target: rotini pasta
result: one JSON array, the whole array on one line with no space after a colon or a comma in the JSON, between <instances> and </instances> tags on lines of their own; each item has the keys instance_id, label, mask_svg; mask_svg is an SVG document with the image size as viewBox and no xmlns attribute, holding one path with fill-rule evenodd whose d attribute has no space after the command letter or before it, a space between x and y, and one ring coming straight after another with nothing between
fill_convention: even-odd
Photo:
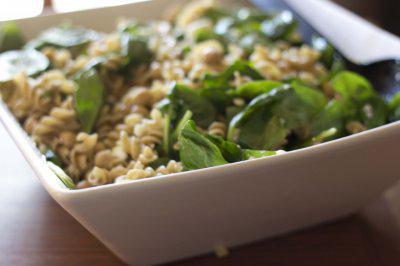
<instances>
[{"instance_id":1,"label":"rotini pasta","mask_svg":"<svg viewBox=\"0 0 400 266\"><path fill-rule=\"evenodd\" d=\"M33 55L32 60L38 65L14 66L10 59L10 72L17 72L9 77L0 72L0 88L1 98L48 159L57 164L74 180L77 189L119 182L126 182L244 160L248 160L282 153L283 149L313 145L342 136L360 132L394 119L398 113L386 115L389 108L368 89L368 102L352 107L351 112L339 108L347 108L357 95L342 95L338 92L350 81L359 82L353 87L373 88L364 78L348 71L339 71L340 62L334 57L330 58L318 47L303 43L294 24L278 25L274 19L287 13L265 14L249 9L223 10L212 0L200 0L186 5L167 21L138 22L133 20L121 20L113 33L101 33L79 28L84 34L71 45L64 35L44 42L39 37L12 54ZM321 112L336 112L334 121L319 121ZM373 119L376 114L384 114L389 117ZM316 125L328 125L335 128L316 128ZM380 103L385 110L374 110ZM355 114L348 117L335 118L345 114ZM63 26L63 31L76 29ZM352 99L343 104L346 96Z\"/></svg>"}]
</instances>

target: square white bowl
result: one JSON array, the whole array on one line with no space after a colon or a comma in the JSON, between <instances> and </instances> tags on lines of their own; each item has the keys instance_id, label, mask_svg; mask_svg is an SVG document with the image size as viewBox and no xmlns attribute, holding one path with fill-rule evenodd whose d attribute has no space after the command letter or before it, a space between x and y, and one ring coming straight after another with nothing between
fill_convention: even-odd
<instances>
[{"instance_id":1,"label":"square white bowl","mask_svg":"<svg viewBox=\"0 0 400 266\"><path fill-rule=\"evenodd\" d=\"M128 183L108 185L80 190L68 190L47 166L32 142L4 104L0 102L0 119L43 185L52 197L85 227L126 263L138 265L147 265L168 262L209 252L221 245L231 247L306 227L353 213L379 195L398 179L398 158L400 147L400 121L358 134L315 146L271 157L171 175L140 180ZM102 31L111 31L114 27L116 18L123 16L141 19L157 18L172 3L183 3L183 0L157 0L127 5L19 20L19 24L28 38L36 36L41 30L66 20L75 24Z\"/></svg>"}]
</instances>

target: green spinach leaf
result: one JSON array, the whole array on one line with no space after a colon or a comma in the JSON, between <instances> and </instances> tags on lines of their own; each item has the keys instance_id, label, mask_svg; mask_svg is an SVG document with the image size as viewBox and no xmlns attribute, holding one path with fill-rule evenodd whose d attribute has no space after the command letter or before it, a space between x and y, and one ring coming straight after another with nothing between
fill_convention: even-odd
<instances>
[{"instance_id":1,"label":"green spinach leaf","mask_svg":"<svg viewBox=\"0 0 400 266\"><path fill-rule=\"evenodd\" d=\"M234 74L237 70L242 76L247 76L255 80L259 80L264 79L262 75L257 71L253 67L249 62L243 61L237 61L229 67L223 72L221 74L213 75L208 74L204 76L203 80L203 84L205 88L222 88L227 89L231 87L228 83L234 78Z\"/></svg>"},{"instance_id":2,"label":"green spinach leaf","mask_svg":"<svg viewBox=\"0 0 400 266\"><path fill-rule=\"evenodd\" d=\"M20 29L16 23L12 22L8 22L3 24L0 26L0 52L3 52L13 50L21 49L23 46L25 42Z\"/></svg>"},{"instance_id":3,"label":"green spinach leaf","mask_svg":"<svg viewBox=\"0 0 400 266\"><path fill-rule=\"evenodd\" d=\"M202 127L206 128L210 124L214 121L217 113L215 108L211 102L206 98L201 95L196 91L189 88L183 85L176 84L173 88L168 95L169 100L176 104L183 106L185 110L190 110L193 114L193 120Z\"/></svg>"},{"instance_id":4,"label":"green spinach leaf","mask_svg":"<svg viewBox=\"0 0 400 266\"><path fill-rule=\"evenodd\" d=\"M229 163L241 161L243 160L243 154L242 150L239 145L236 144L232 142L224 140L224 139L218 136L210 135L205 136L216 145L220 150L223 156Z\"/></svg>"},{"instance_id":5,"label":"green spinach leaf","mask_svg":"<svg viewBox=\"0 0 400 266\"><path fill-rule=\"evenodd\" d=\"M341 136L345 135L345 125L348 115L344 105L340 101L336 100L331 100L318 115L312 123L312 136L316 136L327 130L334 127L337 131L337 136Z\"/></svg>"},{"instance_id":6,"label":"green spinach leaf","mask_svg":"<svg viewBox=\"0 0 400 266\"><path fill-rule=\"evenodd\" d=\"M246 99L250 100L260 95L261 94L270 92L272 90L284 85L283 83L274 81L267 81L261 80L263 81L255 81L249 82L239 87L232 93L236 96L242 97Z\"/></svg>"},{"instance_id":7,"label":"green spinach leaf","mask_svg":"<svg viewBox=\"0 0 400 266\"><path fill-rule=\"evenodd\" d=\"M29 76L34 76L46 70L49 66L49 61L47 57L41 53L37 51L33 50L17 50L15 51L8 51L0 54L0 82L7 82L13 79L15 75L23 71Z\"/></svg>"},{"instance_id":8,"label":"green spinach leaf","mask_svg":"<svg viewBox=\"0 0 400 266\"><path fill-rule=\"evenodd\" d=\"M261 30L267 38L273 40L277 40L281 39L290 40L291 35L294 33L297 28L297 24L294 18L292 13L288 11L284 11L274 16L272 19L265 20L261 25Z\"/></svg>"},{"instance_id":9,"label":"green spinach leaf","mask_svg":"<svg viewBox=\"0 0 400 266\"><path fill-rule=\"evenodd\" d=\"M319 51L321 55L320 60L329 70L331 68L334 62L335 58L335 50L333 46L324 38L317 36L313 36L311 42L312 46L315 50Z\"/></svg>"},{"instance_id":10,"label":"green spinach leaf","mask_svg":"<svg viewBox=\"0 0 400 266\"><path fill-rule=\"evenodd\" d=\"M243 152L244 160L254 159L271 156L275 155L278 153L275 151L257 150L254 150L244 149Z\"/></svg>"},{"instance_id":11,"label":"green spinach leaf","mask_svg":"<svg viewBox=\"0 0 400 266\"><path fill-rule=\"evenodd\" d=\"M389 117L390 121L395 121L400 120L400 92L398 92L398 93L394 95L389 103Z\"/></svg>"},{"instance_id":12,"label":"green spinach leaf","mask_svg":"<svg viewBox=\"0 0 400 266\"><path fill-rule=\"evenodd\" d=\"M62 161L57 154L55 154L52 150L48 149L44 154L45 157L47 161L49 161L60 167L62 167Z\"/></svg>"},{"instance_id":13,"label":"green spinach leaf","mask_svg":"<svg viewBox=\"0 0 400 266\"><path fill-rule=\"evenodd\" d=\"M219 148L214 143L197 131L195 123L191 120L188 120L185 125L181 131L179 137L179 152L181 161L187 170L192 170L215 166L227 164L228 163L224 158Z\"/></svg>"},{"instance_id":14,"label":"green spinach leaf","mask_svg":"<svg viewBox=\"0 0 400 266\"><path fill-rule=\"evenodd\" d=\"M349 119L358 120L362 122L367 128L373 128L382 125L386 122L388 110L385 103L377 94L367 79L353 72L347 71L342 71L335 76L332 81L332 86L335 92L340 95L342 101L348 114Z\"/></svg>"},{"instance_id":15,"label":"green spinach leaf","mask_svg":"<svg viewBox=\"0 0 400 266\"><path fill-rule=\"evenodd\" d=\"M99 113L102 106L105 92L104 86L98 73L95 69L91 69L86 72L82 73L76 81L78 86L75 96L75 106L79 120L81 121L84 131L90 133L95 123Z\"/></svg>"},{"instance_id":16,"label":"green spinach leaf","mask_svg":"<svg viewBox=\"0 0 400 266\"><path fill-rule=\"evenodd\" d=\"M46 163L53 172L67 188L72 189L76 188L75 187L75 184L71 178L64 172L65 171L55 164L49 161Z\"/></svg>"},{"instance_id":17,"label":"green spinach leaf","mask_svg":"<svg viewBox=\"0 0 400 266\"><path fill-rule=\"evenodd\" d=\"M66 48L71 50L74 55L78 54L91 42L95 40L99 39L99 35L94 31L82 28L75 28L68 26L61 26L48 29L41 33L38 38L31 41L27 43L27 47L36 49L40 50L46 47Z\"/></svg>"},{"instance_id":18,"label":"green spinach leaf","mask_svg":"<svg viewBox=\"0 0 400 266\"><path fill-rule=\"evenodd\" d=\"M125 33L121 34L121 55L127 59L127 66L134 67L142 64L146 64L150 63L153 58L153 54L150 50L148 46L148 41L145 36Z\"/></svg>"}]
</instances>

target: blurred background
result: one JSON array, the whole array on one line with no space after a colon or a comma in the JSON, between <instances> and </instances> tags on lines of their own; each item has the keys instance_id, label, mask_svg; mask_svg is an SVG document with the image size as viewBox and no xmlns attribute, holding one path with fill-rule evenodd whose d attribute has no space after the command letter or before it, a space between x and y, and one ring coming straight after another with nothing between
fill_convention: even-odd
<instances>
[{"instance_id":1,"label":"blurred background","mask_svg":"<svg viewBox=\"0 0 400 266\"><path fill-rule=\"evenodd\" d=\"M0 21L5 20L35 16L40 15L43 11L44 13L59 12L66 12L102 6L120 5L121 4L139 1L137 0L16 0L8 1L2 0L0 3ZM397 35L400 35L400 0L332 0L359 14L365 18L386 29Z\"/></svg>"}]
</instances>

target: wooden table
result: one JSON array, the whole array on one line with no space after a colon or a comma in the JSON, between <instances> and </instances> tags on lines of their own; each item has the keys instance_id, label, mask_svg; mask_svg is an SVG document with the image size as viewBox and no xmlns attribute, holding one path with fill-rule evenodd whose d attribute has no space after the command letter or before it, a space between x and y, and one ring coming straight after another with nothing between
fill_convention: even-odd
<instances>
[{"instance_id":1,"label":"wooden table","mask_svg":"<svg viewBox=\"0 0 400 266\"><path fill-rule=\"evenodd\" d=\"M44 190L2 127L0 127L0 182L0 265L123 265L120 261L58 205L51 198ZM176 265L330 265L340 265L365 266L372 265L395 266L400 265L400 186L392 189L382 197L359 213L344 219L274 239L264 241L232 250L229 257L222 259L216 259L212 254L177 263Z\"/></svg>"}]
</instances>

